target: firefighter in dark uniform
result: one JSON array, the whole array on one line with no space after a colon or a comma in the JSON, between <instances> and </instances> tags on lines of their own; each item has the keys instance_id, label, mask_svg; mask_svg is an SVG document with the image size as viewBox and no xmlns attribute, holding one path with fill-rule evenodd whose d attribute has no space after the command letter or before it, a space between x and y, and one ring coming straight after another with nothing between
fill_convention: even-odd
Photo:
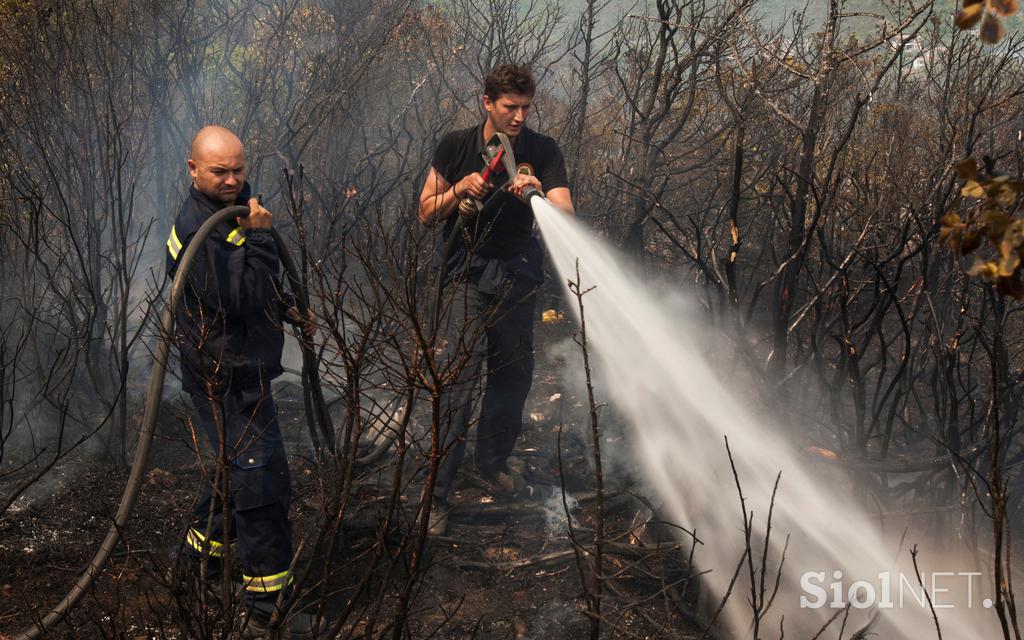
<instances>
[{"instance_id":1,"label":"firefighter in dark uniform","mask_svg":"<svg viewBox=\"0 0 1024 640\"><path fill-rule=\"evenodd\" d=\"M434 488L429 528L431 534L442 535L447 528L448 496L465 451L467 430L471 417L474 385L486 360L487 372L475 441L476 463L482 479L497 492L512 495L523 488L523 481L506 463L522 428L522 415L533 376L533 329L536 292L543 282L542 253L531 208L518 197L528 185L540 189L554 205L571 214L573 209L563 157L556 141L524 126L536 88L529 68L515 65L499 65L486 77L482 102L488 116L482 124L447 134L437 146L419 201L419 219L425 226L443 225L439 248L452 231L461 200L471 197L488 204L464 221L463 234L443 268L452 291L443 321L447 362L462 361L457 378L441 399L443 453ZM507 190L499 190L483 179L481 151L498 132L509 136L517 163L529 170L514 177Z\"/></svg>"},{"instance_id":2,"label":"firefighter in dark uniform","mask_svg":"<svg viewBox=\"0 0 1024 640\"><path fill-rule=\"evenodd\" d=\"M193 515L193 523L186 536L182 565L194 571L205 561L205 579L217 580L227 551L240 560L245 593L245 633L255 637L315 638L326 622L302 611L291 615L275 629L269 629L278 598L289 585L293 546L288 517L290 501L290 475L271 390L271 380L282 373L283 321L300 324L310 337L315 331L312 314L304 320L278 286L279 256L271 232L273 216L252 197L246 179L243 143L227 129L211 126L199 130L192 143L188 165L193 182L168 237L167 273L171 278L192 237L209 215L233 203L250 206L250 216L224 223L210 235L194 259L183 303L176 312L183 390L191 396L199 421L211 445L214 457L225 464L229 489L226 497L221 490L221 473L209 473Z\"/></svg>"}]
</instances>

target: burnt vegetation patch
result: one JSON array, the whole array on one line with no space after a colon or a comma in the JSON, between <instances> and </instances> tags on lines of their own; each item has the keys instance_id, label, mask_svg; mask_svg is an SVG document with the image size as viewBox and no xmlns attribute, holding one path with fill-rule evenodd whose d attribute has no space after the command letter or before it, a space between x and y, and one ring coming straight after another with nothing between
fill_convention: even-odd
<instances>
[{"instance_id":1,"label":"burnt vegetation patch","mask_svg":"<svg viewBox=\"0 0 1024 640\"><path fill-rule=\"evenodd\" d=\"M135 452L167 285L162 269L173 215L189 184L183 165L192 133L211 122L229 127L246 141L250 177L294 256L320 329L314 348L336 450L316 445L317 424L292 337L275 391L292 468L295 594L285 606L322 612L338 638L679 638L724 636L724 598L747 598L755 637L775 634L758 623L773 605L771 568L756 566L758 532L737 512L749 546L734 552L760 580L720 595L702 591L701 548L716 541L698 522L672 522L630 452L630 429L605 402L600 371L585 364L586 339L572 313L587 306L551 274L539 297L535 379L511 465L526 480L513 497L500 495L467 464L456 480L449 532L428 537L422 487L437 464L439 401L459 364L440 360L433 316L452 300L434 296L437 231L418 224L415 202L437 143L446 132L478 122L478 86L495 63L529 64L539 82L530 126L555 138L563 151L578 217L650 274L692 297L703 320L722 330L706 343L709 359L831 479L841 483L891 531L918 526L952 547L966 540L993 570L995 607L1005 638L1018 637L1012 583L1019 554L1011 543L1024 515L1022 469L1021 177L1024 172L1024 50L1016 1L827 2L810 13L771 13L766 0L543 3L391 0L166 1L0 2L0 580L0 635L19 633L41 619L82 573L113 520ZM138 502L116 548L79 606L45 635L56 638L233 638L240 606L236 561L215 584L181 578L176 563L200 481L217 472L214 457L193 422L171 362L153 449ZM733 491L729 468L714 470Z\"/></svg>"}]
</instances>

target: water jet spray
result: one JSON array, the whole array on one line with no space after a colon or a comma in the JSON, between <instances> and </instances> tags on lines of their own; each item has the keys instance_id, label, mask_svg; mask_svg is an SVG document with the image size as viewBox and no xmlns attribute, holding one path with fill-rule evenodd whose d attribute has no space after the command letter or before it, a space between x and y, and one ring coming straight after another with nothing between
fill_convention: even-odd
<instances>
[{"instance_id":1,"label":"water jet spray","mask_svg":"<svg viewBox=\"0 0 1024 640\"><path fill-rule=\"evenodd\" d=\"M733 381L720 375L707 359L707 343L698 336L696 318L687 323L666 312L665 296L652 293L649 282L633 272L621 255L569 216L530 193L529 200L562 285L575 280L581 288L595 287L587 297L586 320L588 343L608 399L629 426L636 464L678 525L704 532L705 540L697 559L716 606L727 593L733 594L721 611L727 637L749 637L755 614L762 629L781 626L783 615L788 633L810 637L839 612L846 630L876 623L878 637L913 639L936 637L933 613L920 595L927 585L944 638L964 639L1000 637L981 591L992 593L992 576L983 576L967 558L959 560L921 553L928 564L919 575L915 558L908 557L908 547L921 538L921 531L908 531L907 545L885 534L876 521L849 495L838 475L830 484L813 472L806 453L793 446L785 433L747 403ZM776 569L783 576L775 598L771 586ZM755 613L750 602L775 602ZM751 534L744 539L745 518L754 523ZM772 487L781 470L777 500ZM735 457L736 483L728 472ZM732 449L728 458L724 436ZM743 500L736 495L741 482Z\"/></svg>"}]
</instances>

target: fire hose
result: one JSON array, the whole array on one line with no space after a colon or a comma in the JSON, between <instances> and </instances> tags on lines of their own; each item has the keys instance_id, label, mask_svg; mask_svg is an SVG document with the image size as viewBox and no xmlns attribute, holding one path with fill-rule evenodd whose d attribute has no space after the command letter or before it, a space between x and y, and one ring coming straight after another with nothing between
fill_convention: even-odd
<instances>
[{"instance_id":1,"label":"fire hose","mask_svg":"<svg viewBox=\"0 0 1024 640\"><path fill-rule=\"evenodd\" d=\"M169 299L160 320L159 339L154 356L155 365L152 371L140 429L138 445L127 483L112 524L98 550L86 569L62 600L40 621L15 636L16 640L36 640L60 621L81 599L92 586L108 561L126 526L141 489L155 431L175 323L175 310L181 302L194 257L216 226L225 221L249 215L250 207L237 205L224 208L211 215L194 235L184 253L172 282ZM330 452L335 453L334 431L323 395L315 354L310 340L300 330L298 334L303 357L303 371L304 389L307 394L307 407L312 406L314 410L310 425L310 432L315 446L319 449L319 436L323 437ZM271 229L300 316L306 317L308 309L308 298L295 263L276 230Z\"/></svg>"},{"instance_id":2,"label":"fire hose","mask_svg":"<svg viewBox=\"0 0 1024 640\"><path fill-rule=\"evenodd\" d=\"M15 636L15 640L36 640L61 621L91 588L109 560L125 529L140 492L153 440L175 325L175 311L181 302L194 257L213 230L224 221L249 215L249 206L234 205L224 208L211 215L194 235L182 257L172 282L169 298L161 317L153 367L147 394L135 457L112 524L98 550L83 573L59 603L40 620ZM332 455L336 452L333 426L323 393L315 354L310 340L299 330L298 335L303 358L303 383L307 412L312 409L309 426L311 439L319 452L321 435ZM300 273L277 230L271 229L300 317L306 317L308 312L308 297L300 277ZM466 219L480 207L475 203L470 213L460 212L442 251L442 272L460 236ZM500 149L483 174L485 181L503 159L507 166L513 159L510 152L503 155ZM355 463L376 461L390 446L391 438L365 456L356 459ZM438 278L434 299L434 324L436 328L444 276ZM528 203L536 196L544 198L543 192L528 186L520 197ZM503 150L510 151L506 139Z\"/></svg>"}]
</instances>

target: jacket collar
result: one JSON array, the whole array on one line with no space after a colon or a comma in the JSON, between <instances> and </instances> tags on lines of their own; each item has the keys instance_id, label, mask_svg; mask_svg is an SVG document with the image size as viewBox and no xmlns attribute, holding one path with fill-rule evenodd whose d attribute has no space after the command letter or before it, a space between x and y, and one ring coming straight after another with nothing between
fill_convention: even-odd
<instances>
[{"instance_id":1,"label":"jacket collar","mask_svg":"<svg viewBox=\"0 0 1024 640\"><path fill-rule=\"evenodd\" d=\"M209 215L225 207L226 205L211 198L197 189L194 184L189 186L189 196L199 204L201 209ZM238 205L246 205L251 195L251 188L247 180L243 185L242 190L236 198L233 204Z\"/></svg>"}]
</instances>

